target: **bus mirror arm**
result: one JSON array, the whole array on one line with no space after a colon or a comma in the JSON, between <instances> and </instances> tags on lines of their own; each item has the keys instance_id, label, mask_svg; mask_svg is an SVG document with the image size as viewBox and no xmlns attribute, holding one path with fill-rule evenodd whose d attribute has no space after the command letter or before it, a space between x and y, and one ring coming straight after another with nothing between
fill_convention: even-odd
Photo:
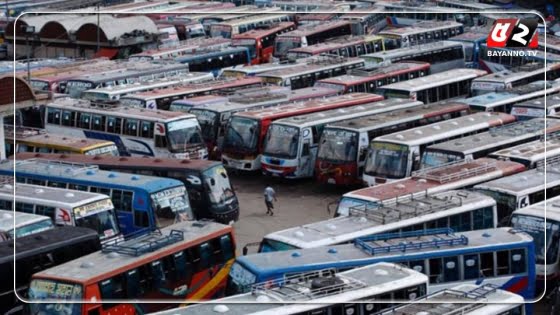
<instances>
[{"instance_id":1,"label":"bus mirror arm","mask_svg":"<svg viewBox=\"0 0 560 315\"><path fill-rule=\"evenodd\" d=\"M337 199L328 203L327 206L327 210L328 214L332 214L330 213L334 211L331 211L332 207L335 206L337 207L340 201L340 197L339 199ZM336 212L336 208L335 207L334 212Z\"/></svg>"},{"instance_id":2,"label":"bus mirror arm","mask_svg":"<svg viewBox=\"0 0 560 315\"><path fill-rule=\"evenodd\" d=\"M244 256L248 254L249 247L259 246L260 244L260 242L254 242L250 243L247 243L242 249L242 255Z\"/></svg>"}]
</instances>

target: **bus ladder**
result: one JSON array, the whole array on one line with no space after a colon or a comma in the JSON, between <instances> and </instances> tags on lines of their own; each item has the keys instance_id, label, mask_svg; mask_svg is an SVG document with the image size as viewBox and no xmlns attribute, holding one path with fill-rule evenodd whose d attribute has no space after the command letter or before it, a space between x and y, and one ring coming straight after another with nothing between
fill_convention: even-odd
<instances>
[{"instance_id":1,"label":"bus ladder","mask_svg":"<svg viewBox=\"0 0 560 315\"><path fill-rule=\"evenodd\" d=\"M402 233L394 233L361 238L356 239L354 245L370 255L374 256L379 253L404 252L411 250L420 250L430 248L452 247L455 246L467 245L469 241L467 237L463 235L455 235L451 229L432 229L434 230L408 232Z\"/></svg>"},{"instance_id":2,"label":"bus ladder","mask_svg":"<svg viewBox=\"0 0 560 315\"><path fill-rule=\"evenodd\" d=\"M519 122L511 124L495 127L489 129L489 133L494 136L506 136L515 137L530 133L542 132L543 127L542 125L542 121L539 120L535 121L528 120L530 121Z\"/></svg>"},{"instance_id":3,"label":"bus ladder","mask_svg":"<svg viewBox=\"0 0 560 315\"><path fill-rule=\"evenodd\" d=\"M560 167L560 156L551 156L553 157L549 157L544 160L537 161L536 166L537 171L541 172L545 172L545 167L547 171L558 172L556 173L560 172L557 168Z\"/></svg>"},{"instance_id":4,"label":"bus ladder","mask_svg":"<svg viewBox=\"0 0 560 315\"><path fill-rule=\"evenodd\" d=\"M455 161L438 166L427 168L413 172L411 178L418 178L435 181L441 183L441 184L461 179L472 177L496 169L496 161L490 161L481 163L476 161L464 159L464 160ZM469 164L474 163L479 164L475 167L462 169L457 172L447 173L444 171L448 168ZM439 172L444 174L439 175L435 174L430 174L433 172Z\"/></svg>"},{"instance_id":5,"label":"bus ladder","mask_svg":"<svg viewBox=\"0 0 560 315\"><path fill-rule=\"evenodd\" d=\"M163 235L159 229L157 229L146 235L131 239L122 241L118 241L104 245L101 252L108 253L115 252L121 254L132 256L139 256L146 253L155 251L164 247L184 240L184 234L182 231L173 229L169 233L169 235Z\"/></svg>"}]
</instances>

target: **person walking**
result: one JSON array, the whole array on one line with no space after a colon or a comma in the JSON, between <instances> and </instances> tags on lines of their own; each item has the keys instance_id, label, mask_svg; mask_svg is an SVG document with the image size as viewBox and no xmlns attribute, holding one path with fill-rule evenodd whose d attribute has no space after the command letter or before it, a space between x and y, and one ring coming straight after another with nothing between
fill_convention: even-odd
<instances>
[{"instance_id":1,"label":"person walking","mask_svg":"<svg viewBox=\"0 0 560 315\"><path fill-rule=\"evenodd\" d=\"M273 188L269 185L267 185L264 191L265 205L266 203L267 210L266 214L271 214L269 215L273 216L273 212L274 206L273 201L277 201L276 194Z\"/></svg>"}]
</instances>

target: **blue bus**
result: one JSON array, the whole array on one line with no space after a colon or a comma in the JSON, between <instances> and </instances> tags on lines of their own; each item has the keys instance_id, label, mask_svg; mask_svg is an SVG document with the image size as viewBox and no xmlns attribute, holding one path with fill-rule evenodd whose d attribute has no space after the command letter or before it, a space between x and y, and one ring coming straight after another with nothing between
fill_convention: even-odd
<instances>
[{"instance_id":1,"label":"blue bus","mask_svg":"<svg viewBox=\"0 0 560 315\"><path fill-rule=\"evenodd\" d=\"M246 292L256 283L271 281L317 270L332 269L337 272L380 262L398 263L425 274L430 278L429 292L434 292L461 284L492 284L521 295L527 299L533 299L535 292L536 271L534 261L535 255L533 238L527 234L510 228L498 228L454 233L452 229L445 228L383 234L356 239L352 244L337 245L284 251L268 252L237 257L236 261L231 268L228 280L228 294L236 294Z\"/></svg>"},{"instance_id":2,"label":"blue bus","mask_svg":"<svg viewBox=\"0 0 560 315\"><path fill-rule=\"evenodd\" d=\"M458 42L463 45L464 51L465 64L467 68L472 68L479 69L480 67L479 63L480 55L481 44L486 43L487 33L478 32L474 31L470 31L459 35L452 37L448 39L449 41Z\"/></svg>"},{"instance_id":3,"label":"blue bus","mask_svg":"<svg viewBox=\"0 0 560 315\"><path fill-rule=\"evenodd\" d=\"M119 227L125 237L129 237L146 233L158 227L156 215L177 214L183 214L193 219L193 216L186 189L182 182L178 180L158 177L99 170L98 166L90 166L82 164L53 161L38 159L30 159L15 162L10 160L0 163L0 175L13 175L14 167L16 171L16 182L100 193L110 196L116 211Z\"/></svg>"},{"instance_id":4,"label":"blue bus","mask_svg":"<svg viewBox=\"0 0 560 315\"><path fill-rule=\"evenodd\" d=\"M197 50L195 53L182 55L181 57L176 58L176 61L188 64L189 70L191 72L212 72L216 78L221 74L222 69L239 65L247 65L251 63L251 55L249 49L243 46L238 46L234 47L229 47L205 50Z\"/></svg>"}]
</instances>

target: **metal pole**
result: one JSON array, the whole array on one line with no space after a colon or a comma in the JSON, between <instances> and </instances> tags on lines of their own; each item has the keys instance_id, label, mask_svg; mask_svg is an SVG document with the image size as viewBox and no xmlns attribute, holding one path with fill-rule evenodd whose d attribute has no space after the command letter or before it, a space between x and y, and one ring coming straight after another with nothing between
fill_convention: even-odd
<instances>
[{"instance_id":1,"label":"metal pole","mask_svg":"<svg viewBox=\"0 0 560 315\"><path fill-rule=\"evenodd\" d=\"M26 42L27 60L27 78L29 84L30 82L31 77L30 74L30 54L29 39L29 35L26 31Z\"/></svg>"},{"instance_id":2,"label":"metal pole","mask_svg":"<svg viewBox=\"0 0 560 315\"><path fill-rule=\"evenodd\" d=\"M97 6L97 48L96 52L99 52L100 48L100 18L99 7L99 3Z\"/></svg>"}]
</instances>

